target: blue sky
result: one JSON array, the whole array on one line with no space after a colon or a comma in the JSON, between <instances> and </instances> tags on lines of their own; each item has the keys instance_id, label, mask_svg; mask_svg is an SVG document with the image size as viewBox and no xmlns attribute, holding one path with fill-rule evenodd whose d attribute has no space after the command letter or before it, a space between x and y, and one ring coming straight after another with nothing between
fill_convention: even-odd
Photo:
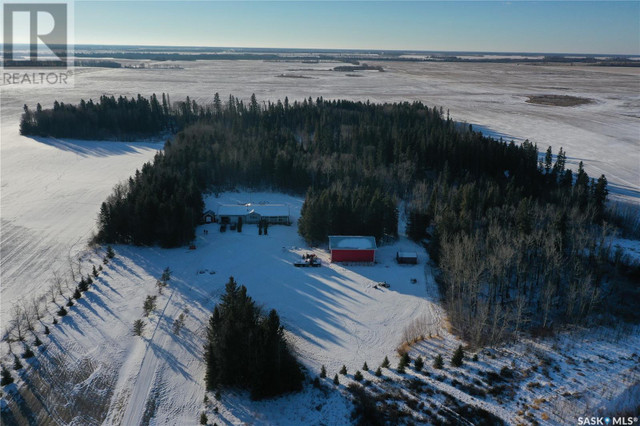
<instances>
[{"instance_id":1,"label":"blue sky","mask_svg":"<svg viewBox=\"0 0 640 426\"><path fill-rule=\"evenodd\" d=\"M469 51L640 54L640 1L545 1L535 2L513 1L508 2L488 1L354 1L311 1L205 2L146 1L132 2L108 1L75 1L75 43L80 44L109 44L243 47L330 48Z\"/></svg>"}]
</instances>

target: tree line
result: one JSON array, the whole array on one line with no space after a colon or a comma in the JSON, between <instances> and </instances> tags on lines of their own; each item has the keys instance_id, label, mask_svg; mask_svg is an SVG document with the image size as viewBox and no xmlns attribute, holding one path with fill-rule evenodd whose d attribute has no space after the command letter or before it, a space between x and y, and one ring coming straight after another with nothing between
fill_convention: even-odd
<instances>
[{"instance_id":1,"label":"tree line","mask_svg":"<svg viewBox=\"0 0 640 426\"><path fill-rule=\"evenodd\" d=\"M117 98L113 96L102 95L97 102L81 100L78 105L66 104L62 102L55 101L52 109L45 109L38 103L34 112L25 103L20 124L20 131L22 135L62 137L69 138L102 140L106 139L131 140L142 137L151 136L171 129L174 124L169 108L170 100L163 92L161 102L154 93L149 99L140 96L129 98L121 96Z\"/></svg>"},{"instance_id":2,"label":"tree line","mask_svg":"<svg viewBox=\"0 0 640 426\"><path fill-rule=\"evenodd\" d=\"M325 241L329 233L345 232L356 227L364 233L380 237L386 234L395 235L395 213L391 205L409 196L416 182L437 178L441 172L455 180L473 179L484 177L520 188L524 195L533 196L546 190L547 183L537 167L537 147L529 142L518 145L484 137L469 126L462 126L455 122L441 109L428 107L419 102L383 104L309 98L291 103L287 100L260 104L253 95L247 103L232 96L224 103L216 92L212 105L203 106L188 98L183 102L174 103L169 109L170 120L181 130L154 159L126 183L118 186L101 207L98 240L111 243L157 244L172 246L186 243L192 238L203 203L197 194L210 190L222 190L240 185L255 188L307 194L308 202L301 220L301 235L309 241ZM326 208L329 201L340 211Z\"/></svg>"}]
</instances>

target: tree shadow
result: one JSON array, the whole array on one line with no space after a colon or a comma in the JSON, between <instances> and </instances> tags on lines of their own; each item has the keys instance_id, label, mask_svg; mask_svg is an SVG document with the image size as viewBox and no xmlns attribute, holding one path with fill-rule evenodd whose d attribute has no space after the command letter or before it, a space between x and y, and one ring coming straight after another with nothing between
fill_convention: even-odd
<instances>
[{"instance_id":1,"label":"tree shadow","mask_svg":"<svg viewBox=\"0 0 640 426\"><path fill-rule=\"evenodd\" d=\"M39 143L50 146L57 149L73 153L82 157L107 157L124 155L141 152L147 150L162 150L165 142L133 142L84 140L68 139L61 139L50 137L43 137L37 136L30 138Z\"/></svg>"}]
</instances>

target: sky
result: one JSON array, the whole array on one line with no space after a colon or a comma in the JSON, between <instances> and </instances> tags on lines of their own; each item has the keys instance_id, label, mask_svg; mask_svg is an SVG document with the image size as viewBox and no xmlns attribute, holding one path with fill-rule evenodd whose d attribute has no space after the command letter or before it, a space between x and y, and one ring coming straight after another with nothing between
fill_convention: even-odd
<instances>
[{"instance_id":1,"label":"sky","mask_svg":"<svg viewBox=\"0 0 640 426\"><path fill-rule=\"evenodd\" d=\"M297 48L378 49L403 50L627 54L640 55L640 1L510 1L506 2L492 1L273 1L244 2L206 1L91 1L77 0L74 5L75 44L242 47Z\"/></svg>"}]
</instances>

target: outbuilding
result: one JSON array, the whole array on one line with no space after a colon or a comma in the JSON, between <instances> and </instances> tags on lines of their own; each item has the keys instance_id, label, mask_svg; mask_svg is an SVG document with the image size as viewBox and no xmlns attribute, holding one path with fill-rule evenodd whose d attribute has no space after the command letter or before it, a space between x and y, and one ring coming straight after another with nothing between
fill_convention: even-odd
<instances>
[{"instance_id":1,"label":"outbuilding","mask_svg":"<svg viewBox=\"0 0 640 426\"><path fill-rule=\"evenodd\" d=\"M215 214L212 210L208 210L204 212L201 219L201 223L206 224L215 222Z\"/></svg>"},{"instance_id":2,"label":"outbuilding","mask_svg":"<svg viewBox=\"0 0 640 426\"><path fill-rule=\"evenodd\" d=\"M375 262L375 252L377 248L376 241L373 236L329 236L329 247L331 254L331 262Z\"/></svg>"},{"instance_id":3,"label":"outbuilding","mask_svg":"<svg viewBox=\"0 0 640 426\"><path fill-rule=\"evenodd\" d=\"M396 257L397 263L400 264L417 264L418 262L418 257L416 252L397 252Z\"/></svg>"}]
</instances>

